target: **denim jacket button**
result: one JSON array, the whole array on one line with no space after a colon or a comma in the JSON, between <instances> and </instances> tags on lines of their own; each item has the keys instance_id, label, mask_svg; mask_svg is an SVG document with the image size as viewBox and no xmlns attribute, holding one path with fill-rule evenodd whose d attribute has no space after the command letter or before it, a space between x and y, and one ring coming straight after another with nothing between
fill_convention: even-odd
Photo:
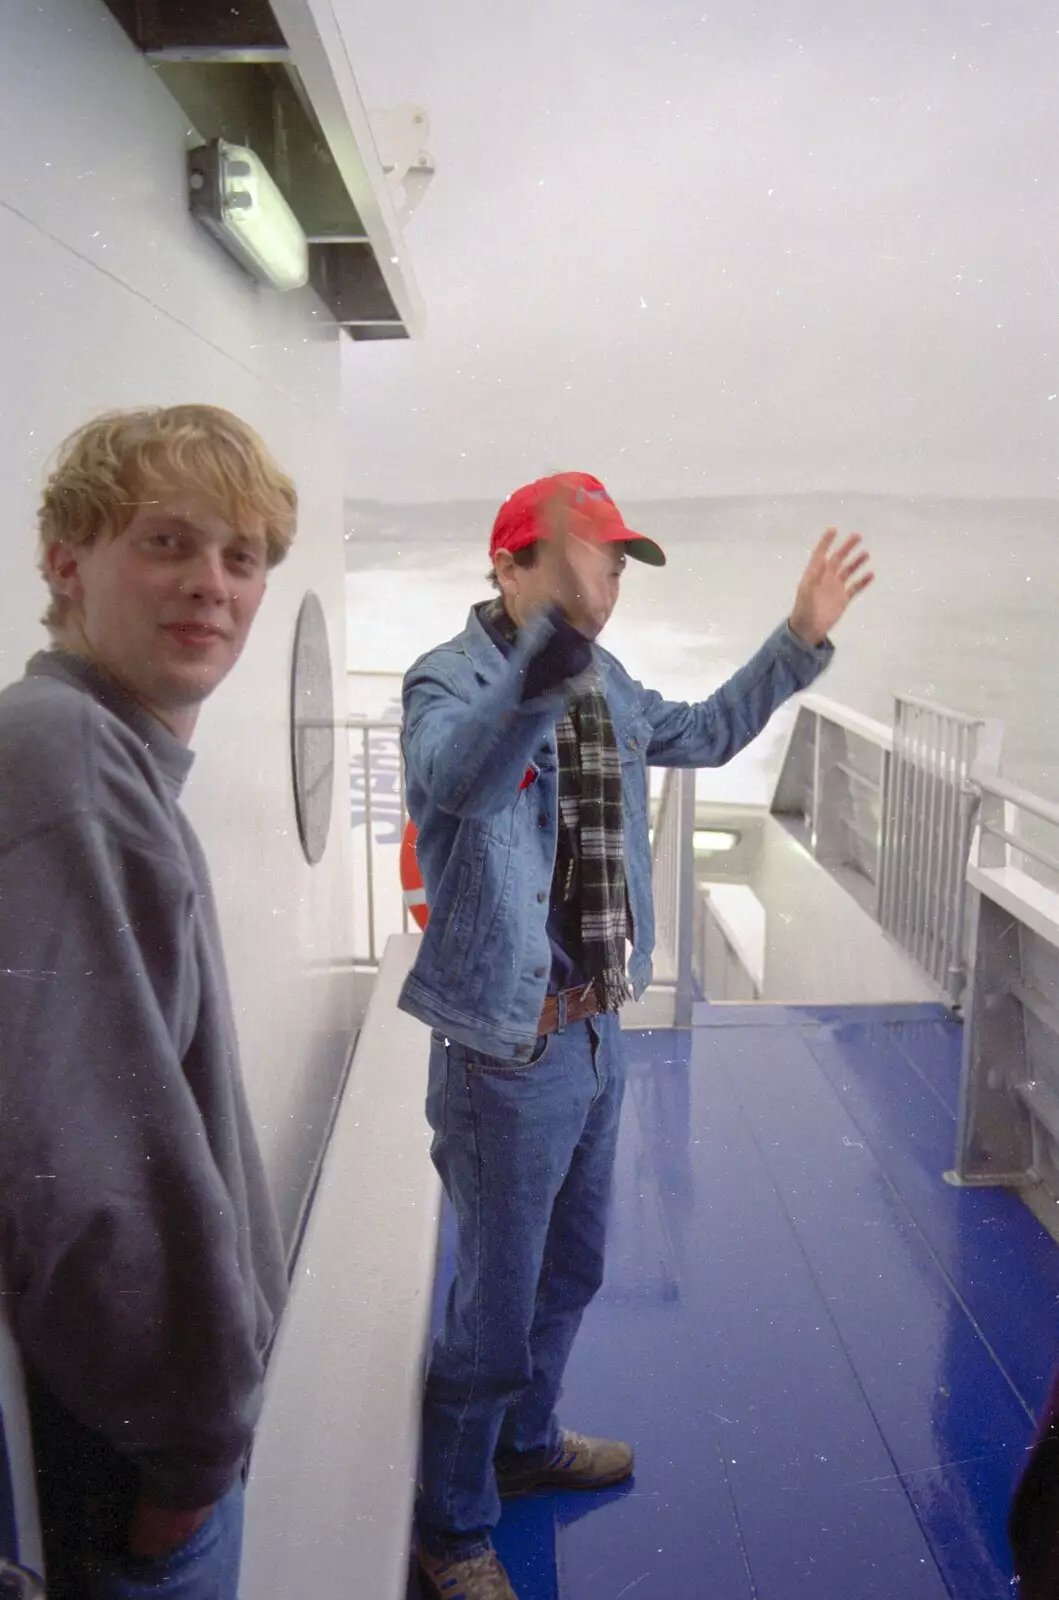
<instances>
[{"instance_id":1,"label":"denim jacket button","mask_svg":"<svg viewBox=\"0 0 1059 1600\"><path fill-rule=\"evenodd\" d=\"M543 967L534 968L534 977L538 980L547 976L547 968Z\"/></svg>"},{"instance_id":2,"label":"denim jacket button","mask_svg":"<svg viewBox=\"0 0 1059 1600\"><path fill-rule=\"evenodd\" d=\"M537 903L544 903L548 898L548 894L546 890L542 890L537 893Z\"/></svg>"}]
</instances>

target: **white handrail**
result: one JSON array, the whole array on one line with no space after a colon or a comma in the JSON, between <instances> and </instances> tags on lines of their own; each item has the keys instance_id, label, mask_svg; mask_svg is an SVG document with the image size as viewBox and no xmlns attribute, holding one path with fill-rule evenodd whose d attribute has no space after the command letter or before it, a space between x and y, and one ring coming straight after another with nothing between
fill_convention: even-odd
<instances>
[{"instance_id":1,"label":"white handrail","mask_svg":"<svg viewBox=\"0 0 1059 1600\"><path fill-rule=\"evenodd\" d=\"M798 706L887 750L892 749L893 731L891 726L821 694L809 692L799 697Z\"/></svg>"},{"instance_id":2,"label":"white handrail","mask_svg":"<svg viewBox=\"0 0 1059 1600\"><path fill-rule=\"evenodd\" d=\"M977 764L970 773L971 780L983 793L1008 802L1043 821L1059 826L1059 805L1049 801L1004 779L997 772ZM1026 848L1020 840L1019 849ZM1026 853L1033 853L1027 849Z\"/></svg>"}]
</instances>

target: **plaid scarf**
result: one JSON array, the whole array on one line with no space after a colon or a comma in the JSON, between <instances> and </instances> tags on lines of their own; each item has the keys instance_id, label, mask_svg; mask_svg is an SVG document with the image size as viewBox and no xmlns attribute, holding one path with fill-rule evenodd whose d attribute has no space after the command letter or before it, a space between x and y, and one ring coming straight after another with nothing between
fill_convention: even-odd
<instances>
[{"instance_id":1,"label":"plaid scarf","mask_svg":"<svg viewBox=\"0 0 1059 1600\"><path fill-rule=\"evenodd\" d=\"M620 762L611 717L597 670L593 667L578 680L579 691L557 725L559 811L555 891L564 902L579 902L583 966L596 985L604 1011L617 1011L630 994L626 971L626 940L631 936L625 871ZM499 599L487 604L482 616L510 644L518 632Z\"/></svg>"}]
</instances>

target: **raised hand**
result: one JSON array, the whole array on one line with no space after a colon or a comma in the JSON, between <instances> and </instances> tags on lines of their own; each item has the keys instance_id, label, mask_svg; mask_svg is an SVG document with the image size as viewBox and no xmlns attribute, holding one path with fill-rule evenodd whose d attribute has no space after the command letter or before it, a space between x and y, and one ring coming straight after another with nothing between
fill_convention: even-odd
<instances>
[{"instance_id":1,"label":"raised hand","mask_svg":"<svg viewBox=\"0 0 1059 1600\"><path fill-rule=\"evenodd\" d=\"M578 530L579 514L566 495L559 493L548 506L544 517L550 536L541 542L539 561L550 598L562 611L571 624L590 639L594 639L609 619L617 597L618 581L625 560L619 547L580 536Z\"/></svg>"},{"instance_id":2,"label":"raised hand","mask_svg":"<svg viewBox=\"0 0 1059 1600\"><path fill-rule=\"evenodd\" d=\"M822 643L845 612L851 601L874 581L874 571L865 569L870 559L859 534L848 536L836 549L837 529L828 529L815 548L799 584L789 622L790 629L803 641L815 647Z\"/></svg>"}]
</instances>

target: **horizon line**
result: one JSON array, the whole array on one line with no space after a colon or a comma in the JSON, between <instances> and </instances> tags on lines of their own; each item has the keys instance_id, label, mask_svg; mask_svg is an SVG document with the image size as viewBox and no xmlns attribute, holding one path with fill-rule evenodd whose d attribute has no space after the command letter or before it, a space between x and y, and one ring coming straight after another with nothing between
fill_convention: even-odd
<instances>
[{"instance_id":1,"label":"horizon line","mask_svg":"<svg viewBox=\"0 0 1059 1600\"><path fill-rule=\"evenodd\" d=\"M1034 503L1059 504L1059 493L1007 493L971 494L964 492L934 490L919 492L901 490L825 489L806 490L740 491L685 493L623 494L618 497L625 504L669 504L692 501L821 499L886 499L912 501L953 501L965 503ZM505 497L453 495L435 499L397 499L344 492L344 504L372 505L403 509L422 509L453 505L497 506L503 503Z\"/></svg>"}]
</instances>

